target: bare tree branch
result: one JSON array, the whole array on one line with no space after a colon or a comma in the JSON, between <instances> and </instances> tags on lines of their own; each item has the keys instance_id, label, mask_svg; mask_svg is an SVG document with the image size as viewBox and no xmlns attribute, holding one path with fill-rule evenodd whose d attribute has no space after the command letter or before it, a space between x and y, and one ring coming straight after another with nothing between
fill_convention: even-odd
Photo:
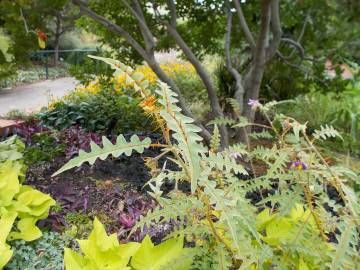
<instances>
[{"instance_id":1,"label":"bare tree branch","mask_svg":"<svg viewBox=\"0 0 360 270\"><path fill-rule=\"evenodd\" d=\"M22 21L23 19L24 26L26 33L26 34L31 33L37 34L36 33L34 30L29 30L27 23L27 22L23 13L23 11L21 7L20 9L20 14Z\"/></svg>"},{"instance_id":2,"label":"bare tree branch","mask_svg":"<svg viewBox=\"0 0 360 270\"><path fill-rule=\"evenodd\" d=\"M173 0L169 0L167 1L170 12L170 19L170 23L166 21L163 23L166 25L168 32L174 39L176 43L180 48L194 67L204 84L207 91L212 111L215 117L224 117L223 112L220 106L218 98L216 94L216 90L210 76L190 48L186 43L178 32L176 28L176 9L175 4ZM220 125L220 132L222 136L222 146L224 147L228 146L228 134L227 129L225 125Z\"/></svg>"},{"instance_id":3,"label":"bare tree branch","mask_svg":"<svg viewBox=\"0 0 360 270\"><path fill-rule=\"evenodd\" d=\"M176 7L174 1L170 0L167 0L167 4L170 12L170 23L172 27L176 28L176 24L177 16Z\"/></svg>"},{"instance_id":4,"label":"bare tree branch","mask_svg":"<svg viewBox=\"0 0 360 270\"><path fill-rule=\"evenodd\" d=\"M271 5L271 25L272 39L266 52L266 61L269 61L275 54L281 41L282 32L280 19L279 10L279 0L272 0Z\"/></svg>"},{"instance_id":5,"label":"bare tree branch","mask_svg":"<svg viewBox=\"0 0 360 270\"><path fill-rule=\"evenodd\" d=\"M240 114L242 113L243 107L244 89L242 83L242 77L238 71L232 66L231 55L231 42L232 20L232 15L230 7L228 1L226 1L226 5L227 5L226 9L227 21L226 25L225 46L225 53L226 65L227 69L234 79L236 84L235 94L234 96L237 101L238 101L240 109Z\"/></svg>"},{"instance_id":6,"label":"bare tree branch","mask_svg":"<svg viewBox=\"0 0 360 270\"><path fill-rule=\"evenodd\" d=\"M281 41L287 43L288 43L292 46L298 51L301 58L302 59L306 58L305 57L305 53L304 49L301 44L294 40L289 38L282 38ZM289 60L288 58L287 60Z\"/></svg>"},{"instance_id":7,"label":"bare tree branch","mask_svg":"<svg viewBox=\"0 0 360 270\"><path fill-rule=\"evenodd\" d=\"M244 84L245 88L245 100L252 99L257 99L259 95L259 91L266 63L266 46L268 42L268 36L270 25L271 15L270 17L271 4L272 0L261 0L261 26L259 35L257 40L255 52L253 59L253 63L250 69L246 75ZM245 116L252 120L253 120L254 116L254 111L245 103Z\"/></svg>"},{"instance_id":8,"label":"bare tree branch","mask_svg":"<svg viewBox=\"0 0 360 270\"><path fill-rule=\"evenodd\" d=\"M155 46L155 39L147 24L145 20L140 6L136 5L135 9L125 0L121 0L124 4L135 17L138 20L141 33L142 33L145 42L146 50L149 52L153 51L153 50Z\"/></svg>"},{"instance_id":9,"label":"bare tree branch","mask_svg":"<svg viewBox=\"0 0 360 270\"><path fill-rule=\"evenodd\" d=\"M256 44L252 34L249 28L244 15L241 7L240 0L234 0L235 7L239 18L240 24L240 26L244 33L245 37L251 48L254 51L256 47Z\"/></svg>"},{"instance_id":10,"label":"bare tree branch","mask_svg":"<svg viewBox=\"0 0 360 270\"><path fill-rule=\"evenodd\" d=\"M111 31L123 37L146 61L148 59L148 55L144 49L128 32L118 25L113 23L104 17L94 12L94 11L87 7L87 5L81 0L72 0L72 2L80 7L80 11L84 14L90 17Z\"/></svg>"}]
</instances>

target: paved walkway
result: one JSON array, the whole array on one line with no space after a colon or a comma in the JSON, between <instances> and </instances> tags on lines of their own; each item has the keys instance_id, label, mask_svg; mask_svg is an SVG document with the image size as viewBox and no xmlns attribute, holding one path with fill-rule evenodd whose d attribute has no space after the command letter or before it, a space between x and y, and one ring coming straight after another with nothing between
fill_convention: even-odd
<instances>
[{"instance_id":1,"label":"paved walkway","mask_svg":"<svg viewBox=\"0 0 360 270\"><path fill-rule=\"evenodd\" d=\"M4 115L11 110L17 109L23 111L33 111L47 105L49 100L49 96L58 97L64 96L68 92L75 89L77 82L74 78L70 77L66 77L58 79L52 80L47 80L32 84L21 86L16 87L10 90L0 90L0 115Z\"/></svg>"}]
</instances>

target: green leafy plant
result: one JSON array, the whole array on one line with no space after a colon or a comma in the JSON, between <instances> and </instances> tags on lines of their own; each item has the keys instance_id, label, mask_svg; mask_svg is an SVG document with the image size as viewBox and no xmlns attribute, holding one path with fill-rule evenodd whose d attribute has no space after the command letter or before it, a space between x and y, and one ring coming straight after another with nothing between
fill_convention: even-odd
<instances>
[{"instance_id":1,"label":"green leafy plant","mask_svg":"<svg viewBox=\"0 0 360 270\"><path fill-rule=\"evenodd\" d=\"M203 265L224 269L326 269L330 265L332 269L354 269L359 262L359 258L356 248L359 239L357 233L360 206L351 185L359 181L358 176L348 168L328 164L315 145L330 137L340 135L330 126L312 132L308 130L306 124L302 124L291 118L277 113L274 109L277 103L273 102L262 105L258 100L250 100L249 104L253 110L259 110L268 121L268 124L254 124L241 117L232 122L226 122L238 132L241 128L247 135L246 144L237 144L221 150L219 143L219 132L215 127L210 150L201 143L200 130L194 123L192 119L181 114L181 110L177 105L176 95L166 84L159 82L158 101L150 95L142 76L134 76L133 71L117 61L110 59L100 59L112 66L118 72L123 72L137 87L144 100L143 109L155 119L162 131L166 144L150 143L146 138L147 146L162 148L163 153L159 156L146 161L153 177L148 183L151 195L158 201L159 206L142 218L133 229L132 232L155 223L159 224L176 221L173 235L183 234L198 246L207 261ZM129 155L132 149L138 149L141 142L137 140L135 144L129 144L124 141L119 145L107 144L103 151L99 146L93 146L89 153L82 153L76 158L63 166L56 174L88 162L92 163L98 158L104 159L110 154L117 156L125 151L121 149L125 147ZM155 166L158 159L167 153L172 153L167 162L177 164L178 170L172 170L166 164L159 169ZM264 139L272 140L271 146L261 146L251 147L250 142L252 137L254 142ZM191 194L179 191L178 182L188 182L191 187ZM162 187L167 182L175 182L174 189L164 196ZM258 176L254 166L255 161L265 164L266 170ZM262 128L261 132L251 133L250 127L254 125ZM250 201L249 195L260 193L256 201ZM328 241L330 235L334 235L338 239L335 244ZM335 195L329 196L327 192L328 188L334 189ZM250 180L242 181L238 178L248 178L251 172L253 176ZM249 165L251 169L246 170L244 164ZM259 216L259 208L265 209ZM200 255L195 261L204 259ZM220 124L222 120L218 119L216 123ZM319 248L314 247L315 240ZM242 162L238 162L241 156Z\"/></svg>"},{"instance_id":2,"label":"green leafy plant","mask_svg":"<svg viewBox=\"0 0 360 270\"><path fill-rule=\"evenodd\" d=\"M149 236L145 237L141 244L136 242L130 242L126 244L119 244L116 233L108 236L103 225L95 217L93 230L87 240L78 240L79 245L82 252L83 256L65 247L64 263L67 270L88 269L96 270L126 269L143 270L147 269L160 270L171 261L177 258L186 257L181 266L174 269L187 269L191 263L191 256L187 255L189 249L183 249L183 237L180 237L167 240L155 247Z\"/></svg>"},{"instance_id":3,"label":"green leafy plant","mask_svg":"<svg viewBox=\"0 0 360 270\"><path fill-rule=\"evenodd\" d=\"M63 270L63 252L65 247L72 243L72 238L66 235L61 234L54 232L44 232L42 237L39 239L31 242L27 242L23 240L16 240L11 243L14 251L13 256L9 263L6 265L6 269L11 270L16 270L20 269L25 270L41 270L45 269L58 270Z\"/></svg>"},{"instance_id":4,"label":"green leafy plant","mask_svg":"<svg viewBox=\"0 0 360 270\"><path fill-rule=\"evenodd\" d=\"M359 91L360 88L352 83L348 83L348 89L338 94L332 93L323 94L319 92L310 93L296 98L289 103L285 103L277 107L279 111L296 119L302 122L308 122L309 130L319 129L323 126L328 125L334 126L342 136L342 139L338 138L333 139L334 144L325 146L338 151L347 151L357 155L360 151L359 139L360 129L360 110L358 105L360 100Z\"/></svg>"},{"instance_id":5,"label":"green leafy plant","mask_svg":"<svg viewBox=\"0 0 360 270\"><path fill-rule=\"evenodd\" d=\"M79 125L87 131L111 134L116 134L137 131L143 131L151 128L151 123L143 119L140 108L138 107L140 100L136 97L128 90L124 88L119 91L115 91L114 85L107 82L103 82L97 87L101 88L94 93L89 90L77 91L74 92L64 99L55 102L38 114L42 124L48 127L52 127L61 130L69 127L73 125ZM97 110L97 114L92 113Z\"/></svg>"},{"instance_id":6,"label":"green leafy plant","mask_svg":"<svg viewBox=\"0 0 360 270\"><path fill-rule=\"evenodd\" d=\"M24 180L24 166L21 160L24 145L13 137L1 144L0 156L4 159L0 161L0 252L0 270L4 267L10 259L13 253L7 242L12 240L21 239L27 241L32 241L39 238L42 234L40 230L36 225L37 221L41 220L48 216L50 207L56 203L50 196L28 186L23 184Z\"/></svg>"},{"instance_id":7,"label":"green leafy plant","mask_svg":"<svg viewBox=\"0 0 360 270\"><path fill-rule=\"evenodd\" d=\"M32 136L31 141L32 141L32 145L26 148L24 154L25 161L29 164L38 164L45 161L52 161L56 157L63 154L65 151L65 145L57 142L56 134L37 133Z\"/></svg>"}]
</instances>

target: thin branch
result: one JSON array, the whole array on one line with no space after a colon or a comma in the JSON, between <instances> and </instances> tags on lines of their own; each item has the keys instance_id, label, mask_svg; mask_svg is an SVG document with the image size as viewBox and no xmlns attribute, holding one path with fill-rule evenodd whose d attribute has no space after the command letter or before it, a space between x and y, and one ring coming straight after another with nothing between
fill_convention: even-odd
<instances>
[{"instance_id":1,"label":"thin branch","mask_svg":"<svg viewBox=\"0 0 360 270\"><path fill-rule=\"evenodd\" d=\"M25 30L27 34L29 33L33 33L35 34L37 33L33 30L29 30L26 20L23 13L22 8L20 8L20 14L21 18L23 21Z\"/></svg>"},{"instance_id":2,"label":"thin branch","mask_svg":"<svg viewBox=\"0 0 360 270\"><path fill-rule=\"evenodd\" d=\"M172 23L165 21L163 22L167 29L168 33L172 36L176 43L180 48L194 67L197 73L203 82L207 91L210 104L214 117L223 117L223 112L220 106L219 102L213 82L211 78L201 63L179 33L176 28L176 10L175 4L173 0L168 0L167 2L170 10L172 10L171 15L171 19ZM222 146L227 148L228 144L228 135L227 128L224 124L220 126L220 131L222 139Z\"/></svg>"},{"instance_id":3,"label":"thin branch","mask_svg":"<svg viewBox=\"0 0 360 270\"><path fill-rule=\"evenodd\" d=\"M253 36L249 28L244 15L241 7L240 0L234 0L235 7L239 18L240 24L240 26L244 33L245 37L251 48L254 51L256 47L256 44Z\"/></svg>"},{"instance_id":4,"label":"thin branch","mask_svg":"<svg viewBox=\"0 0 360 270\"><path fill-rule=\"evenodd\" d=\"M306 27L309 20L310 16L308 13L304 20L304 22L301 29L300 33L298 37L297 42L297 43L301 44L300 43L305 33ZM295 47L287 57L289 60L292 57L296 50Z\"/></svg>"},{"instance_id":5,"label":"thin branch","mask_svg":"<svg viewBox=\"0 0 360 270\"><path fill-rule=\"evenodd\" d=\"M80 11L93 19L111 31L123 37L145 60L148 60L149 58L145 50L128 32L118 25L113 23L104 17L96 13L89 8L87 6L85 2L81 0L72 0L72 2L76 5L80 7Z\"/></svg>"},{"instance_id":6,"label":"thin branch","mask_svg":"<svg viewBox=\"0 0 360 270\"><path fill-rule=\"evenodd\" d=\"M243 106L244 88L242 84L242 77L238 71L232 66L231 55L231 42L232 20L232 15L230 7L228 1L226 1L227 6L226 9L227 21L226 25L225 46L225 54L226 66L228 70L235 80L236 83L235 98L238 101L240 109L240 115L242 112Z\"/></svg>"},{"instance_id":7,"label":"thin branch","mask_svg":"<svg viewBox=\"0 0 360 270\"><path fill-rule=\"evenodd\" d=\"M174 1L170 0L167 0L167 4L170 12L170 24L174 27L176 27L176 22L177 18L176 7Z\"/></svg>"},{"instance_id":8,"label":"thin branch","mask_svg":"<svg viewBox=\"0 0 360 270\"><path fill-rule=\"evenodd\" d=\"M121 0L124 4L135 17L138 20L139 26L145 42L146 48L148 52L152 51L155 46L154 36L152 34L145 20L140 6L136 5L136 10L125 0Z\"/></svg>"},{"instance_id":9,"label":"thin branch","mask_svg":"<svg viewBox=\"0 0 360 270\"><path fill-rule=\"evenodd\" d=\"M279 0L272 0L271 5L271 25L272 39L267 49L266 54L266 61L269 61L275 54L281 41L282 31L280 19L279 8Z\"/></svg>"},{"instance_id":10,"label":"thin branch","mask_svg":"<svg viewBox=\"0 0 360 270\"><path fill-rule=\"evenodd\" d=\"M282 38L281 41L289 44L295 48L293 49L296 49L299 53L301 59L304 59L305 57L305 53L304 49L301 44L294 40L289 38Z\"/></svg>"}]
</instances>

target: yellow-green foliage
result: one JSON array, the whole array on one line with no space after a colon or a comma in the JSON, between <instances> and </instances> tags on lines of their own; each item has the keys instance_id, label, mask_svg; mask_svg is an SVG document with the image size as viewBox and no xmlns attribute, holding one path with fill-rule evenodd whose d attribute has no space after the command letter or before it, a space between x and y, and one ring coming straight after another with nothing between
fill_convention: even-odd
<instances>
[{"instance_id":1,"label":"yellow-green foliage","mask_svg":"<svg viewBox=\"0 0 360 270\"><path fill-rule=\"evenodd\" d=\"M23 145L13 137L6 141L0 144L0 234L0 270L4 267L10 259L12 255L11 246L6 242L11 240L20 239L27 241L32 241L42 236L40 229L36 226L36 222L48 216L50 207L56 203L50 196L32 188L32 187L22 184L24 172L24 166L20 159L22 158Z\"/></svg>"},{"instance_id":2,"label":"yellow-green foliage","mask_svg":"<svg viewBox=\"0 0 360 270\"><path fill-rule=\"evenodd\" d=\"M125 244L119 244L116 233L112 234L108 236L103 226L97 218L95 218L93 230L87 240L78 240L82 255L73 251L67 247L65 250L64 261L66 270L128 270L132 269L137 270L158 270L163 269L173 260L179 258L183 258L181 266L171 269L183 270L187 269L192 261L187 255L188 249L183 248L183 237L179 237L167 240L155 247L149 236L145 237L142 243L132 242Z\"/></svg>"}]
</instances>

